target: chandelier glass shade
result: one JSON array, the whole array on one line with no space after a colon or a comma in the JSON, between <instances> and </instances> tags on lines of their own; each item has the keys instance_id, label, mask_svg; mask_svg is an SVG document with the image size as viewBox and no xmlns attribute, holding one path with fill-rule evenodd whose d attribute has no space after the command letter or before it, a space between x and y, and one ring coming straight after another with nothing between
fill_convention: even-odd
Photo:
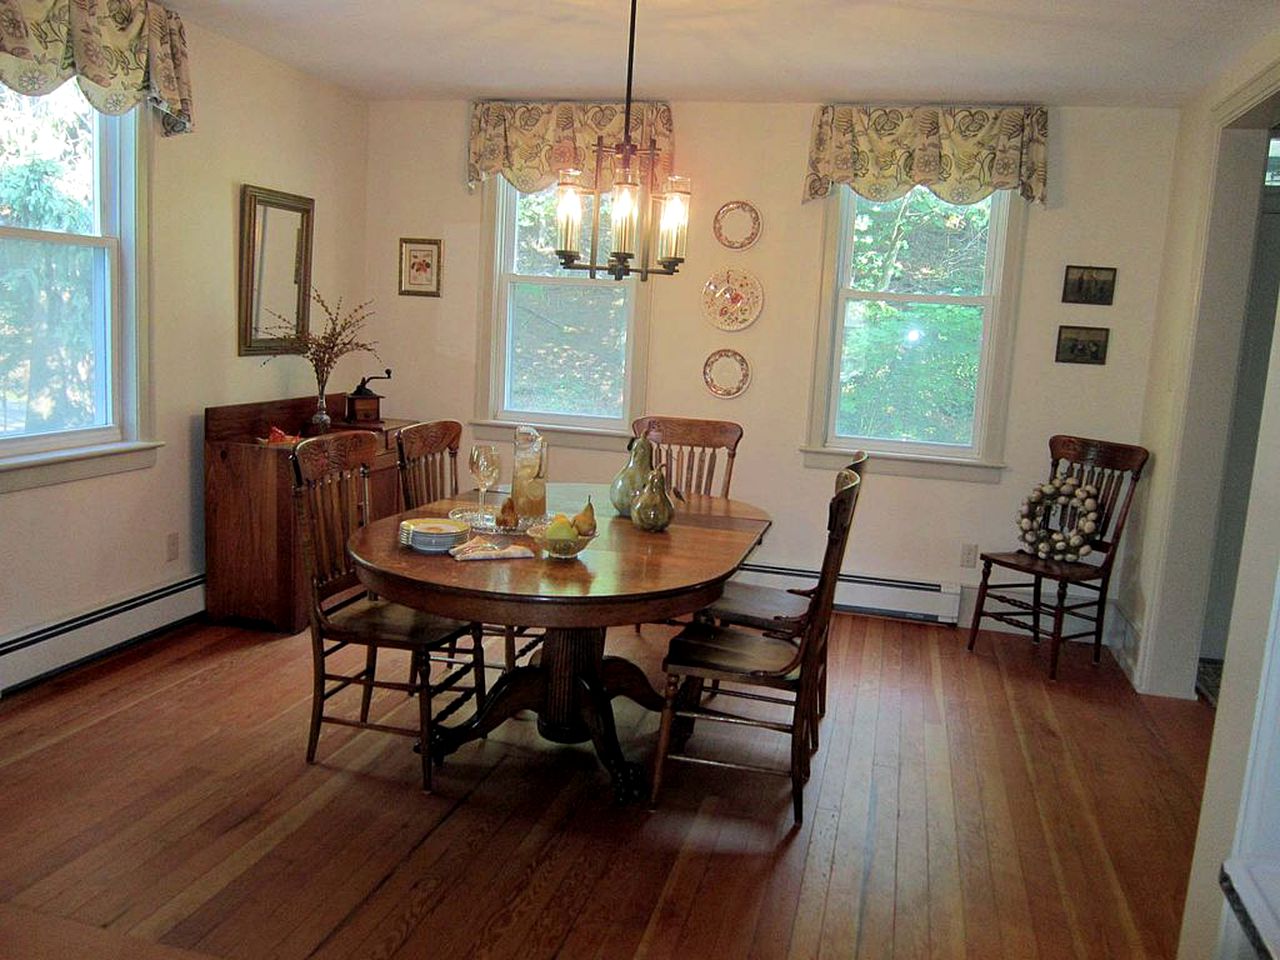
<instances>
[{"instance_id":1,"label":"chandelier glass shade","mask_svg":"<svg viewBox=\"0 0 1280 960\"><path fill-rule=\"evenodd\" d=\"M599 136L594 148L595 176L591 181L599 192L606 157L612 155L614 173L609 206L610 249L608 258L600 263L600 242L601 198L597 192L591 207L590 249L584 261L582 247L584 203L580 169L562 168L557 189L557 256L564 270L586 270L592 278L603 272L620 280L635 272L645 281L649 275L675 275L686 254L691 186L689 178L670 174L662 184L657 183L658 149L653 139L645 148L638 148L631 139L632 84L637 0L631 0L629 45L623 141L610 147Z\"/></svg>"}]
</instances>

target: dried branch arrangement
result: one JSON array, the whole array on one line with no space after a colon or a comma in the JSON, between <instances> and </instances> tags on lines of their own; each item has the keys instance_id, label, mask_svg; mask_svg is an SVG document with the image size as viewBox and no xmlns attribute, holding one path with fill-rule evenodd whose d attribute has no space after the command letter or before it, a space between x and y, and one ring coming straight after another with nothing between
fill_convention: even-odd
<instances>
[{"instance_id":1,"label":"dried branch arrangement","mask_svg":"<svg viewBox=\"0 0 1280 960\"><path fill-rule=\"evenodd\" d=\"M312 288L311 297L325 315L325 323L319 334L309 330L299 335L285 335L291 344L299 346L298 353L312 365L320 394L322 395L333 368L342 357L354 352L369 352L377 356L376 342L358 339L366 323L376 314L370 309L373 300L362 302L344 314L342 297L331 307L317 289ZM272 311L272 315L288 326L283 328L291 334L292 326L290 319ZM273 355L262 362L264 364L279 355Z\"/></svg>"}]
</instances>

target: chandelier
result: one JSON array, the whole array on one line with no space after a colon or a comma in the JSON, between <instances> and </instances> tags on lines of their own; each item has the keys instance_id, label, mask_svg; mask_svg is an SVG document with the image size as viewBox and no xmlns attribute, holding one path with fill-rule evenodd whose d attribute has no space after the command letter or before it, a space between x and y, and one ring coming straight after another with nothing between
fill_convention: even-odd
<instances>
[{"instance_id":1,"label":"chandelier","mask_svg":"<svg viewBox=\"0 0 1280 960\"><path fill-rule=\"evenodd\" d=\"M601 135L595 144L595 201L592 205L590 251L583 263L581 245L583 210L581 170L561 169L557 194L557 256L564 270L587 270L591 278L602 272L621 280L634 272L644 281L651 275L674 276L685 257L689 216L690 179L672 174L666 178L662 191L657 190L658 149L652 137L647 147L639 149L631 139L632 86L637 0L631 0L629 43L623 141L607 147ZM605 157L611 154L614 159L614 179L610 196L610 251L607 261L600 264L600 187Z\"/></svg>"}]
</instances>

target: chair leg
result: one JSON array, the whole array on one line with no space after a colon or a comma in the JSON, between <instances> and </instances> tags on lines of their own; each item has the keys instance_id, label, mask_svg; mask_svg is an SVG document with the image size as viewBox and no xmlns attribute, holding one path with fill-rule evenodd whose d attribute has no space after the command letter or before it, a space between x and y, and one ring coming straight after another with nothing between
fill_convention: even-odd
<instances>
[{"instance_id":1,"label":"chair leg","mask_svg":"<svg viewBox=\"0 0 1280 960\"><path fill-rule=\"evenodd\" d=\"M431 692L429 683L430 669L429 663L422 663L416 672L423 678L418 690L420 721L420 740L419 744L422 769L423 790L428 793L433 791L432 751L431 746L433 730L431 711ZM424 661L430 655L424 651L412 654L415 661L421 657Z\"/></svg>"},{"instance_id":2,"label":"chair leg","mask_svg":"<svg viewBox=\"0 0 1280 960\"><path fill-rule=\"evenodd\" d=\"M319 645L313 642L313 660L314 664L313 695L311 716L306 757L307 764L314 764L322 720L324 701L324 655Z\"/></svg>"},{"instance_id":3,"label":"chair leg","mask_svg":"<svg viewBox=\"0 0 1280 960\"><path fill-rule=\"evenodd\" d=\"M361 700L360 720L367 723L374 689L372 683L376 678L377 648L371 645L367 648L366 667L363 675L365 679Z\"/></svg>"},{"instance_id":4,"label":"chair leg","mask_svg":"<svg viewBox=\"0 0 1280 960\"><path fill-rule=\"evenodd\" d=\"M985 600L988 588L988 583L992 565L991 561L984 561L982 578L971 625L967 646L968 651L973 651L976 641L980 622L983 615Z\"/></svg>"},{"instance_id":5,"label":"chair leg","mask_svg":"<svg viewBox=\"0 0 1280 960\"><path fill-rule=\"evenodd\" d=\"M1056 680L1064 616L1064 609L1067 597L1067 581L1061 580L1058 584L1056 605L1054 611L1053 631L1051 639L1051 645L1050 680Z\"/></svg>"},{"instance_id":6,"label":"chair leg","mask_svg":"<svg viewBox=\"0 0 1280 960\"><path fill-rule=\"evenodd\" d=\"M417 657L410 655L409 668L407 681L410 688L407 695L411 698L416 695L416 689L418 665Z\"/></svg>"},{"instance_id":7,"label":"chair leg","mask_svg":"<svg viewBox=\"0 0 1280 960\"><path fill-rule=\"evenodd\" d=\"M1092 661L1094 666L1100 665L1104 631L1106 604L1109 576L1103 579L1100 584L1096 612L1094 644Z\"/></svg>"},{"instance_id":8,"label":"chair leg","mask_svg":"<svg viewBox=\"0 0 1280 960\"><path fill-rule=\"evenodd\" d=\"M1040 618L1042 599L1042 576L1038 574L1034 576L1032 606L1032 620L1033 642L1039 644L1041 639L1040 622Z\"/></svg>"},{"instance_id":9,"label":"chair leg","mask_svg":"<svg viewBox=\"0 0 1280 960\"><path fill-rule=\"evenodd\" d=\"M680 686L679 677L670 673L667 677L664 698L664 705L662 714L651 782L650 807L656 807L662 780L662 775L669 746L673 723L676 697Z\"/></svg>"},{"instance_id":10,"label":"chair leg","mask_svg":"<svg viewBox=\"0 0 1280 960\"><path fill-rule=\"evenodd\" d=\"M796 825L803 824L803 795L804 785L808 777L808 748L809 736L806 722L809 705L797 701L793 717L790 773L792 789L793 813Z\"/></svg>"}]
</instances>

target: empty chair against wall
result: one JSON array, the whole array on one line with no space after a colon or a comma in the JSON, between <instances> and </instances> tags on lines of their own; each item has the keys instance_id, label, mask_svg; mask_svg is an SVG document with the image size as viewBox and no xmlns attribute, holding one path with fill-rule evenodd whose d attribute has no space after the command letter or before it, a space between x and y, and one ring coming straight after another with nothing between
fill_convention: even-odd
<instances>
[{"instance_id":1,"label":"empty chair against wall","mask_svg":"<svg viewBox=\"0 0 1280 960\"><path fill-rule=\"evenodd\" d=\"M1049 678L1056 678L1062 641L1092 635L1094 665L1100 662L1107 593L1116 553L1138 481L1149 454L1143 447L1057 434L1049 440L1051 459L1049 478L1068 477L1097 488L1098 521L1086 540L1100 563L1043 560L1026 550L981 554L983 572L967 646L972 652L983 616L1030 633L1035 644L1046 636L1051 640ZM1051 529L1072 528L1078 519L1075 509L1050 509L1048 520ZM1032 580L993 584L989 582L993 565L1030 576ZM1068 615L1091 624L1086 630L1064 634L1064 620ZM1044 601L1042 586L1045 579L1058 583L1052 602ZM1014 608L993 612L985 610L990 599ZM1067 595L1072 586L1086 594L1073 600ZM1051 616L1051 628L1046 632L1042 626L1042 616ZM1011 594L1009 590L1032 592Z\"/></svg>"}]
</instances>

